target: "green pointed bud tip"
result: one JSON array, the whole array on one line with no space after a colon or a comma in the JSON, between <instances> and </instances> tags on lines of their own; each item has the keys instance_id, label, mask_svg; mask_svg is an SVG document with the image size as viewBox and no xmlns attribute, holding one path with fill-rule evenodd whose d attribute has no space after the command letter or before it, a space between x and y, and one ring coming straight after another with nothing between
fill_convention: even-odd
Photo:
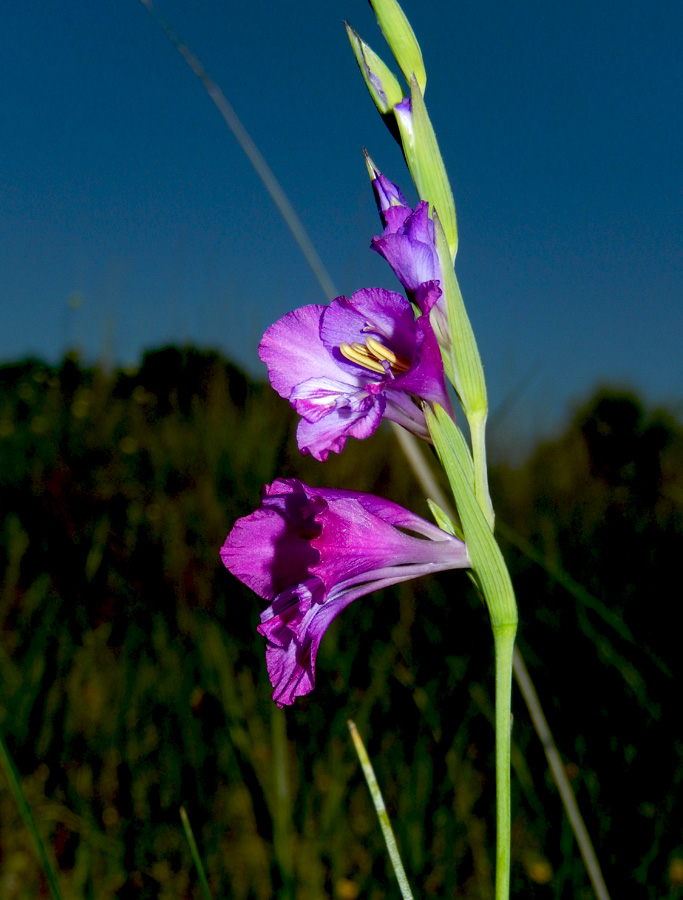
<instances>
[{"instance_id":1,"label":"green pointed bud tip","mask_svg":"<svg viewBox=\"0 0 683 900\"><path fill-rule=\"evenodd\" d=\"M373 181L379 176L380 172L374 163L372 159L365 148L363 148L363 152L367 170L371 181Z\"/></svg>"},{"instance_id":2,"label":"green pointed bud tip","mask_svg":"<svg viewBox=\"0 0 683 900\"><path fill-rule=\"evenodd\" d=\"M420 48L412 28L405 14L396 0L369 0L375 13L381 30L397 62L408 82L414 74L423 94L426 86L426 73Z\"/></svg>"},{"instance_id":3,"label":"green pointed bud tip","mask_svg":"<svg viewBox=\"0 0 683 900\"><path fill-rule=\"evenodd\" d=\"M360 37L350 25L345 22L346 31L348 36L363 78L377 108L383 115L389 113L397 103L403 99L403 92L396 77L381 59Z\"/></svg>"}]
</instances>

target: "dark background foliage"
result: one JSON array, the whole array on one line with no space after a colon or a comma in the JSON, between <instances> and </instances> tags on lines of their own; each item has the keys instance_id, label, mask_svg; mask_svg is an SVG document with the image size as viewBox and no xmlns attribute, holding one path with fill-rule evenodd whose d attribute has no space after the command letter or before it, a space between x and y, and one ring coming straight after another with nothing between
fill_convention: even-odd
<instances>
[{"instance_id":1,"label":"dark background foliage","mask_svg":"<svg viewBox=\"0 0 683 900\"><path fill-rule=\"evenodd\" d=\"M54 856L66 897L198 898L198 885L177 812L186 805L215 895L235 898L396 896L382 841L345 725L353 717L368 744L416 893L422 896L492 897L493 817L492 641L485 613L461 571L401 586L355 602L331 628L321 646L315 692L283 713L270 700L261 639L254 632L261 603L222 568L217 552L233 520L255 508L262 484L279 475L295 475L310 483L373 491L428 516L425 502L390 432L383 430L323 465L298 454L288 404L213 352L170 347L146 354L138 370L106 372L69 356L56 368L33 359L0 367L0 677L0 723L36 821ZM646 410L634 395L602 390L577 412L560 438L540 445L522 467L492 469L494 501L520 604L520 643L559 745L613 896L681 897L683 888L681 673L679 607L683 493L683 428L664 412ZM537 898L589 898L591 890L523 701L514 694L513 895ZM46 888L5 779L0 780L0 895L9 898L39 897Z\"/></svg>"}]
</instances>

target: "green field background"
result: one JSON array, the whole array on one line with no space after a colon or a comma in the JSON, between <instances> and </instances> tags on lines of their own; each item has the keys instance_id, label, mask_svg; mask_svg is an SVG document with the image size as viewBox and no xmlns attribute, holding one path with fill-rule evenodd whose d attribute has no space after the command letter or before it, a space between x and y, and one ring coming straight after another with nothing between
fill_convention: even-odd
<instances>
[{"instance_id":1,"label":"green field background","mask_svg":"<svg viewBox=\"0 0 683 900\"><path fill-rule=\"evenodd\" d=\"M32 359L0 367L0 726L65 898L200 898L202 894L178 814L186 806L214 897L246 900L398 897L378 826L345 723L355 719L375 766L416 897L489 899L493 893L494 805L491 636L486 614L461 571L374 593L356 602L332 625L320 648L315 692L283 712L271 702L262 641L255 630L262 602L224 570L217 553L233 521L256 507L262 485L277 476L297 476L312 484L373 491L428 517L427 505L389 429L322 464L298 454L289 404L213 352L166 347L147 354L135 371L83 366L73 354L54 367ZM494 465L491 475L493 498L521 610L519 642L559 746L613 897L683 898L683 729L681 725L681 561L683 557L683 430L674 417L622 392L603 390L568 417L564 434L537 447L522 466ZM512 896L528 898L591 898L591 889L522 698L514 689ZM0 897L11 900L49 896L32 842L4 776L0 772Z\"/></svg>"}]
</instances>

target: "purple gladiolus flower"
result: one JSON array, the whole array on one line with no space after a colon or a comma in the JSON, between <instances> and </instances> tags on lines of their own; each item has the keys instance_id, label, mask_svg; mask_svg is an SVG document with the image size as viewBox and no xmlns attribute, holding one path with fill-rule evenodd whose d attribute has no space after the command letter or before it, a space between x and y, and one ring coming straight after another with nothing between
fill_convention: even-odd
<instances>
[{"instance_id":1,"label":"purple gladiolus flower","mask_svg":"<svg viewBox=\"0 0 683 900\"><path fill-rule=\"evenodd\" d=\"M409 208L408 202L398 187L379 171L369 157L365 152L366 162L371 168L373 173L372 184L380 214L386 225L385 213L388 209L394 206Z\"/></svg>"},{"instance_id":2,"label":"purple gladiolus flower","mask_svg":"<svg viewBox=\"0 0 683 900\"><path fill-rule=\"evenodd\" d=\"M440 350L427 314L415 319L411 305L399 294L378 288L360 290L350 298L338 297L329 306L313 305L300 308L286 315L267 330L259 346L259 356L267 365L271 383L281 396L287 399L302 417L297 430L297 439L300 450L324 462L330 451L340 453L349 435L361 439L372 435L384 416L428 441L429 435L420 401L434 402L450 410Z\"/></svg>"},{"instance_id":3,"label":"purple gladiolus flower","mask_svg":"<svg viewBox=\"0 0 683 900\"><path fill-rule=\"evenodd\" d=\"M380 238L375 236L371 245L373 249L386 259L401 283L414 296L422 283L441 280L441 268L435 244L434 222L429 218L429 204L425 201L420 201L414 211L409 206L391 205L382 212L386 227Z\"/></svg>"},{"instance_id":4,"label":"purple gladiolus flower","mask_svg":"<svg viewBox=\"0 0 683 900\"><path fill-rule=\"evenodd\" d=\"M435 241L435 224L429 217L429 204L425 201L420 201L414 210L408 205L399 188L379 172L373 163L369 161L374 173L373 188L385 229L381 236L376 236L371 243L371 248L385 258L412 300L416 303L423 315L435 314L430 318L440 345L449 349L451 342L447 311L441 288L442 272Z\"/></svg>"},{"instance_id":5,"label":"purple gladiolus flower","mask_svg":"<svg viewBox=\"0 0 683 900\"><path fill-rule=\"evenodd\" d=\"M225 567L270 604L262 613L258 632L266 638L266 661L275 701L281 706L292 704L297 696L308 694L314 687L316 656L322 637L332 620L352 601L375 590L429 573L471 566L465 543L398 505L366 493L310 487L293 478L279 479L263 488L261 505L254 513L236 521L220 552Z\"/></svg>"}]
</instances>

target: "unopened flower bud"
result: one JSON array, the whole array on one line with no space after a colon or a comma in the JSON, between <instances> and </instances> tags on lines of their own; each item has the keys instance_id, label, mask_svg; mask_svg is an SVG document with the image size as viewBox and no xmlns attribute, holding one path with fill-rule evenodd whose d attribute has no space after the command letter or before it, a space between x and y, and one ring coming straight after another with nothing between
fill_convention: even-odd
<instances>
[{"instance_id":1,"label":"unopened flower bud","mask_svg":"<svg viewBox=\"0 0 683 900\"><path fill-rule=\"evenodd\" d=\"M384 115L390 113L394 106L403 99L403 92L396 77L381 59L360 37L349 24L345 23L348 36L361 72L370 93L379 111Z\"/></svg>"}]
</instances>

